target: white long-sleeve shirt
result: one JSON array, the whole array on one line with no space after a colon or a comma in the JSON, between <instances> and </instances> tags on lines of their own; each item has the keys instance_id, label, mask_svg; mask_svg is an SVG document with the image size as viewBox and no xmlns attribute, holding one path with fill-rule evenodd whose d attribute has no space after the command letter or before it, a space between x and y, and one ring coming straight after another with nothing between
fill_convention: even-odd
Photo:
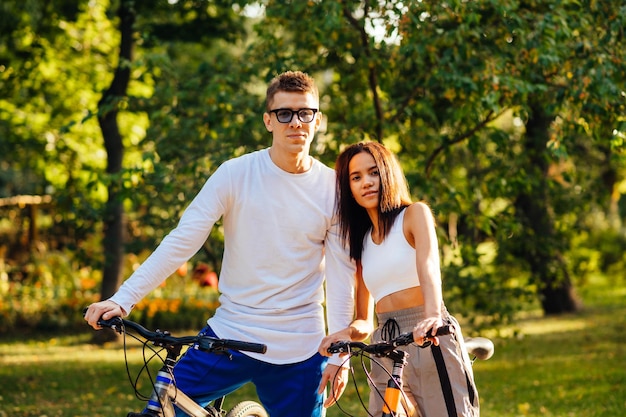
<instances>
[{"instance_id":1,"label":"white long-sleeve shirt","mask_svg":"<svg viewBox=\"0 0 626 417\"><path fill-rule=\"evenodd\" d=\"M275 364L295 363L309 358L315 353L325 333L323 310L325 273L327 289L328 330L332 333L348 326L353 319L353 299L354 266L340 243L333 220L335 192L335 172L315 159L307 172L299 174L288 173L275 166L266 148L228 161L218 168L184 212L176 228L171 231L153 253L124 283L111 299L129 313L134 305L162 282L200 249L217 220L223 217L225 247L219 280L220 306L208 322L219 337L267 344L267 354L245 353L254 358Z\"/></svg>"}]
</instances>

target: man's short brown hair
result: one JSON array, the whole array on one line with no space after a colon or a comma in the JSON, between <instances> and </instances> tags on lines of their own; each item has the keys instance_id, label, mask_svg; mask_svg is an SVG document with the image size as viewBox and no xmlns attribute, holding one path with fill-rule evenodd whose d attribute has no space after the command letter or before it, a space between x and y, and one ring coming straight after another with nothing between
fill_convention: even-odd
<instances>
[{"instance_id":1,"label":"man's short brown hair","mask_svg":"<svg viewBox=\"0 0 626 417\"><path fill-rule=\"evenodd\" d=\"M267 88L266 95L266 112L272 110L271 106L276 93L280 91L293 92L310 93L314 95L316 99L319 99L319 93L314 79L304 72L298 71L288 71L279 75L272 79Z\"/></svg>"}]
</instances>

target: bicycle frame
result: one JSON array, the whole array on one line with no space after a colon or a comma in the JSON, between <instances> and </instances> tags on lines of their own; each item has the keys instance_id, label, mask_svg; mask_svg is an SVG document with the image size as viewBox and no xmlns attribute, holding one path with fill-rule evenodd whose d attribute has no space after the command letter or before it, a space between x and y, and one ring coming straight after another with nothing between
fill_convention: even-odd
<instances>
[{"instance_id":1,"label":"bicycle frame","mask_svg":"<svg viewBox=\"0 0 626 417\"><path fill-rule=\"evenodd\" d=\"M402 378L403 370L406 365L409 354L404 351L394 349L385 355L393 361L393 366L391 374L385 390L382 417L394 417L396 416L400 406L404 407L408 417L413 415L415 411L414 407L407 401L401 401L404 399L402 390L403 386ZM466 348L469 354L473 356L472 363L476 359L487 360L493 355L494 349L493 341L483 337L475 337L466 339Z\"/></svg>"},{"instance_id":2,"label":"bicycle frame","mask_svg":"<svg viewBox=\"0 0 626 417\"><path fill-rule=\"evenodd\" d=\"M183 392L177 390L172 380L173 368L180 353L180 346L175 346L166 348L168 353L163 366L158 372L156 378L152 395L148 402L146 409L156 416L163 417L175 417L174 404L191 417L215 417L219 416L217 411L214 413L202 407L190 398Z\"/></svg>"},{"instance_id":3,"label":"bicycle frame","mask_svg":"<svg viewBox=\"0 0 626 417\"><path fill-rule=\"evenodd\" d=\"M342 341L334 343L328 348L329 353L348 353L353 356L351 348L355 348L360 352L374 355L378 357L386 357L391 359L393 363L392 370L383 395L380 391L375 391L383 398L382 417L395 417L402 406L409 417L415 414L415 409L407 399L403 391L402 375L407 362L408 353L395 348L406 345L414 342L412 333L405 333L390 341L368 344L361 342ZM466 348L469 354L474 356L472 363L476 358L484 360L488 359L493 355L494 349L493 343L488 338L479 337L466 339ZM444 326L437 330L437 337L452 333L452 327ZM429 334L425 337L429 340L421 347L426 347L430 345L433 336Z\"/></svg>"},{"instance_id":4,"label":"bicycle frame","mask_svg":"<svg viewBox=\"0 0 626 417\"><path fill-rule=\"evenodd\" d=\"M153 391L146 407L147 411L155 416L162 417L175 417L175 412L174 405L191 417L221 417L223 413L222 407L225 397L221 397L214 401L212 406L202 407L183 392L177 389L172 378L174 366L181 351L181 346L171 346L165 346L167 354L163 367L158 371L155 382Z\"/></svg>"},{"instance_id":5,"label":"bicycle frame","mask_svg":"<svg viewBox=\"0 0 626 417\"><path fill-rule=\"evenodd\" d=\"M387 354L388 358L392 359L393 363L392 373L391 374L385 390L384 397L382 417L390 417L395 416L401 403L403 383L402 380L403 370L407 362L408 353L400 350L394 350ZM412 415L412 411L410 407L407 411L408 415ZM409 407L409 402L405 402L405 407Z\"/></svg>"}]
</instances>

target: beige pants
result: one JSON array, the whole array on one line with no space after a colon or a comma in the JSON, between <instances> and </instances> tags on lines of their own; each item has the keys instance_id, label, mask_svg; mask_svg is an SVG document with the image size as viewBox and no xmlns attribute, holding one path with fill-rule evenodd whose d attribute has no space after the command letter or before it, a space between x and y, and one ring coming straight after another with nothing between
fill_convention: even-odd
<instances>
[{"instance_id":1,"label":"beige pants","mask_svg":"<svg viewBox=\"0 0 626 417\"><path fill-rule=\"evenodd\" d=\"M399 407L397 416L444 417L479 417L479 401L470 360L467 353L459 324L444 308L443 315L444 322L454 327L454 335L439 336L439 347L421 348L415 344L402 347L409 355L403 371L403 389L402 400L409 404L408 409L415 408L414 413L406 412L405 407ZM379 325L372 337L372 342L391 339L401 333L410 332L424 316L423 307L416 307L377 315ZM375 417L381 416L384 403L384 394L393 367L391 359L371 356L371 373L373 384L370 383L369 413ZM395 327L395 334L389 334L389 327Z\"/></svg>"}]
</instances>

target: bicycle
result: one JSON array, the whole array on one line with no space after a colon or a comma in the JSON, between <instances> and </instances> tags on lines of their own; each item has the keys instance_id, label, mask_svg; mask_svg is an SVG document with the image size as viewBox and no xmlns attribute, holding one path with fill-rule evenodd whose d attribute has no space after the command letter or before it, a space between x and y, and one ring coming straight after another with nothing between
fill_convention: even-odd
<instances>
[{"instance_id":1,"label":"bicycle","mask_svg":"<svg viewBox=\"0 0 626 417\"><path fill-rule=\"evenodd\" d=\"M128 366L128 358L125 359L128 375L137 397L148 401L146 408L142 413L128 413L127 417L175 417L174 405L191 417L268 417L267 413L260 403L253 401L244 401L240 402L227 412L223 408L225 396L217 399L207 406L203 407L177 388L173 376L173 368L181 354L184 347L215 353L228 355L228 350L246 351L260 353L265 353L267 347L262 344L210 337L201 335L176 337L165 331L150 331L138 323L118 317L107 320L98 320L98 326L109 328L124 335L124 351L126 355L126 335L130 336L143 344L144 349L150 348L155 354L146 360L144 353L144 367L149 375L148 364L155 356L163 360L163 365L154 379L150 376L152 384L152 393L150 398L141 398L136 385L132 380ZM164 349L167 353L163 359L159 354ZM161 350L148 346L150 342ZM136 335L128 332L128 328L132 330Z\"/></svg>"},{"instance_id":2,"label":"bicycle","mask_svg":"<svg viewBox=\"0 0 626 417\"><path fill-rule=\"evenodd\" d=\"M409 416L413 414L413 408L404 396L402 389L403 384L402 379L403 370L407 362L408 353L396 348L415 343L412 332L403 333L389 341L367 344L363 342L341 341L333 343L328 349L328 353L348 353L349 359L358 356L372 358L368 355L379 357L387 357L393 360L393 367L384 394L378 393L384 398L382 417L395 417L400 407L403 407ZM472 358L472 363L477 359L486 360L493 356L494 346L492 341L484 337L466 338L466 349ZM450 335L452 327L448 326L442 326L437 331L436 336ZM428 347L432 343L433 335L429 332L426 336L426 341L421 347ZM362 361L363 370L366 366ZM361 404L367 408L361 399Z\"/></svg>"}]
</instances>

